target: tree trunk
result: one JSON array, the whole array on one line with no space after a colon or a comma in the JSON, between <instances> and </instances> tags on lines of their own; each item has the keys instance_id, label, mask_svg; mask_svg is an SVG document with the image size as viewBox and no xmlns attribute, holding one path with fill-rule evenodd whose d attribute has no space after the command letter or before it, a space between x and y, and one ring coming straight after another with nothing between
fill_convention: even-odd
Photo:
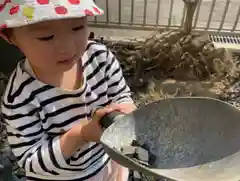
<instances>
[{"instance_id":1,"label":"tree trunk","mask_svg":"<svg viewBox=\"0 0 240 181\"><path fill-rule=\"evenodd\" d=\"M199 2L199 0L183 0L185 4L185 6L187 10L187 12L185 16L184 28L184 32L188 33L187 34L191 33L192 29L193 17L196 9Z\"/></svg>"}]
</instances>

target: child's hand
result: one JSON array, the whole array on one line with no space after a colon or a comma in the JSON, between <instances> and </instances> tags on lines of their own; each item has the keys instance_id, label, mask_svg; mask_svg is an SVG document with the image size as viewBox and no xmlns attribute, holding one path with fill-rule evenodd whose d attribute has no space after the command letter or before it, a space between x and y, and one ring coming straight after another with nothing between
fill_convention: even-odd
<instances>
[{"instance_id":1,"label":"child's hand","mask_svg":"<svg viewBox=\"0 0 240 181\"><path fill-rule=\"evenodd\" d=\"M86 143L89 142L99 142L100 138L102 134L102 130L99 124L99 120L105 115L115 110L112 108L106 107L104 108L98 109L95 113L91 121L87 120L82 120L77 124L74 126L67 132L61 136L60 141L61 149L63 154L66 159L70 157Z\"/></svg>"},{"instance_id":2,"label":"child's hand","mask_svg":"<svg viewBox=\"0 0 240 181\"><path fill-rule=\"evenodd\" d=\"M102 134L102 128L100 127L99 120L105 115L109 113L114 111L114 109L113 108L105 107L97 110L94 114L91 121L85 122L83 126L81 131L82 135L81 135L86 142L99 142L100 138Z\"/></svg>"},{"instance_id":3,"label":"child's hand","mask_svg":"<svg viewBox=\"0 0 240 181\"><path fill-rule=\"evenodd\" d=\"M119 104L113 103L107 106L107 107L111 108L115 111L118 111L123 113L128 114L135 110L137 107L136 108L135 104L131 103L123 103Z\"/></svg>"},{"instance_id":4,"label":"child's hand","mask_svg":"<svg viewBox=\"0 0 240 181\"><path fill-rule=\"evenodd\" d=\"M136 107L134 104L130 103L127 103L123 104L111 104L103 108L99 108L94 114L91 121L85 122L85 123L82 128L82 136L85 141L88 142L92 141L93 142L99 142L100 138L102 134L102 129L99 123L99 120L105 115L114 111L120 111L120 112L128 114L129 113L136 109Z\"/></svg>"}]
</instances>

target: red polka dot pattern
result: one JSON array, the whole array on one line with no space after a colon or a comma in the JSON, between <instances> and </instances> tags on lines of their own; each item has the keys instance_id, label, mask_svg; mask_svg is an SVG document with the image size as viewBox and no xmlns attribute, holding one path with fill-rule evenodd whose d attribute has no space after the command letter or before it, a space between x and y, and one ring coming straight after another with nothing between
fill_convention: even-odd
<instances>
[{"instance_id":1,"label":"red polka dot pattern","mask_svg":"<svg viewBox=\"0 0 240 181\"><path fill-rule=\"evenodd\" d=\"M2 12L4 10L8 3L11 3L11 0L6 0L1 4L0 5L0 12Z\"/></svg>"},{"instance_id":2,"label":"red polka dot pattern","mask_svg":"<svg viewBox=\"0 0 240 181\"><path fill-rule=\"evenodd\" d=\"M99 9L95 7L93 7L93 9L96 13L100 14L101 13Z\"/></svg>"},{"instance_id":3,"label":"red polka dot pattern","mask_svg":"<svg viewBox=\"0 0 240 181\"><path fill-rule=\"evenodd\" d=\"M40 21L41 21L41 18L48 19L49 16L49 20L52 18L56 19L57 18L61 15L66 17L71 16L71 18L75 16L76 17L90 16L99 15L103 13L103 11L97 7L93 0L66 0L64 1L68 3L60 4L62 3L56 4L56 0L31 0L36 2L36 5L32 6L30 6L26 3L30 0L20 0L24 2L21 4L19 4L19 0L1 0L4 2L0 4L0 17L7 17L5 18L7 19L2 19L0 18L0 27L1 29L9 27L15 27L27 25L32 22L33 23ZM41 5L45 5L40 8L44 7L43 11L36 11L37 8L41 6ZM14 18L18 18L17 22L16 20L15 22ZM22 18L22 21L19 21L19 18ZM81 9L85 9L82 12ZM45 13L45 8L47 9ZM55 15L56 17L53 16ZM25 20L27 19L28 21Z\"/></svg>"},{"instance_id":4,"label":"red polka dot pattern","mask_svg":"<svg viewBox=\"0 0 240 181\"><path fill-rule=\"evenodd\" d=\"M3 31L2 30L7 28L7 25L6 24L2 24L1 26L0 24L0 31ZM0 33L1 33L2 32L0 32Z\"/></svg>"},{"instance_id":5,"label":"red polka dot pattern","mask_svg":"<svg viewBox=\"0 0 240 181\"><path fill-rule=\"evenodd\" d=\"M80 0L68 0L69 2L70 3L74 5L76 5L80 4Z\"/></svg>"},{"instance_id":6,"label":"red polka dot pattern","mask_svg":"<svg viewBox=\"0 0 240 181\"><path fill-rule=\"evenodd\" d=\"M36 0L38 4L42 5L49 4L49 0Z\"/></svg>"},{"instance_id":7,"label":"red polka dot pattern","mask_svg":"<svg viewBox=\"0 0 240 181\"><path fill-rule=\"evenodd\" d=\"M95 14L93 12L87 9L85 9L84 12L85 15L88 16L93 16Z\"/></svg>"},{"instance_id":8,"label":"red polka dot pattern","mask_svg":"<svg viewBox=\"0 0 240 181\"><path fill-rule=\"evenodd\" d=\"M9 14L12 15L18 13L19 9L20 9L19 5L13 7L9 10Z\"/></svg>"},{"instance_id":9,"label":"red polka dot pattern","mask_svg":"<svg viewBox=\"0 0 240 181\"><path fill-rule=\"evenodd\" d=\"M8 28L7 27L7 25L6 24L2 24L0 27L0 29Z\"/></svg>"},{"instance_id":10,"label":"red polka dot pattern","mask_svg":"<svg viewBox=\"0 0 240 181\"><path fill-rule=\"evenodd\" d=\"M59 6L55 7L55 12L60 15L61 13L63 15L68 13L68 11L66 7L62 6Z\"/></svg>"}]
</instances>

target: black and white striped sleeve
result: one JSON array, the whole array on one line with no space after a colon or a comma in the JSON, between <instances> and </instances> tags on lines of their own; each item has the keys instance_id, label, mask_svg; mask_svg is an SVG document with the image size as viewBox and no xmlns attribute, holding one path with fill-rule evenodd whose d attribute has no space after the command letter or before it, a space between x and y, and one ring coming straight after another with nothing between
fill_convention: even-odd
<instances>
[{"instance_id":1,"label":"black and white striped sleeve","mask_svg":"<svg viewBox=\"0 0 240 181\"><path fill-rule=\"evenodd\" d=\"M27 176L38 175L58 175L61 169L60 168L65 166L66 162L62 154L60 146L60 141L59 137L49 137L44 133L41 122L42 122L42 117L41 108L36 106L29 103L20 107L15 108L8 102L3 101L2 106L2 111L4 120L7 125L8 140L13 152L17 159L18 163L21 167L25 169Z\"/></svg>"},{"instance_id":2,"label":"black and white striped sleeve","mask_svg":"<svg viewBox=\"0 0 240 181\"><path fill-rule=\"evenodd\" d=\"M133 101L131 98L131 92L129 87L126 82L125 78L123 77L123 73L121 68L119 62L115 56L111 51L108 51L107 59L107 63L105 71L107 77L108 83L108 91L107 91L109 99L116 103L133 103Z\"/></svg>"}]
</instances>

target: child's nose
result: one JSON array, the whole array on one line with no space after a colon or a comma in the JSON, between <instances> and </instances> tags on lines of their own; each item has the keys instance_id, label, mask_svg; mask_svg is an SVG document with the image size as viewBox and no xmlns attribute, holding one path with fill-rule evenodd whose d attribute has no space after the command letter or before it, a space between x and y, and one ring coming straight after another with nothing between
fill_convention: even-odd
<instances>
[{"instance_id":1,"label":"child's nose","mask_svg":"<svg viewBox=\"0 0 240 181\"><path fill-rule=\"evenodd\" d=\"M56 50L58 53L63 55L63 56L71 54L73 54L73 53L75 50L76 49L74 41L71 37L66 38L68 37L61 39L62 40L56 43L56 48L57 46Z\"/></svg>"}]
</instances>

